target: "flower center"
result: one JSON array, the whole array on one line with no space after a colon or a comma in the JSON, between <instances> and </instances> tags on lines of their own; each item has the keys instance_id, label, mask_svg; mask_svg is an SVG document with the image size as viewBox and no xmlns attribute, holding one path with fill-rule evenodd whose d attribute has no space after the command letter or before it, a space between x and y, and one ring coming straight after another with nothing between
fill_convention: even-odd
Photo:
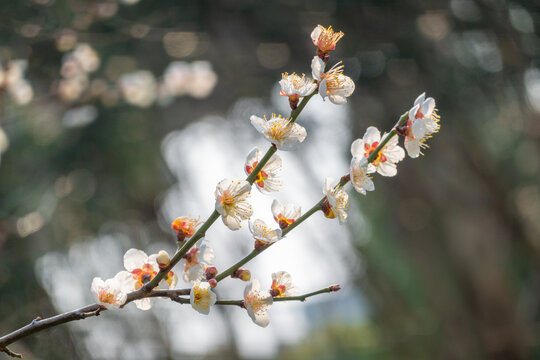
<instances>
[{"instance_id":1,"label":"flower center","mask_svg":"<svg viewBox=\"0 0 540 360\"><path fill-rule=\"evenodd\" d=\"M257 175L254 182L259 186L259 187L264 188L264 184L265 180L269 177L267 173L263 170L261 170ZM255 161L251 166L247 165L246 166L246 172L250 175L257 166L258 166L259 162L260 161Z\"/></svg>"},{"instance_id":2,"label":"flower center","mask_svg":"<svg viewBox=\"0 0 540 360\"><path fill-rule=\"evenodd\" d=\"M364 145L365 153L365 157L367 158L376 150L380 143L376 141L371 144L372 145L365 143ZM383 154L385 147L379 151L376 157L372 162L373 165L377 166L381 163L383 163L387 161L387 157Z\"/></svg>"},{"instance_id":3,"label":"flower center","mask_svg":"<svg viewBox=\"0 0 540 360\"><path fill-rule=\"evenodd\" d=\"M263 297L257 292L252 292L247 295L246 300L246 301L249 305L254 313L259 313L264 311L267 304L263 301Z\"/></svg>"},{"instance_id":4,"label":"flower center","mask_svg":"<svg viewBox=\"0 0 540 360\"><path fill-rule=\"evenodd\" d=\"M295 222L295 219L291 219L287 218L282 214L281 213L275 217L275 219L278 223L281 229L285 229L287 227L291 224Z\"/></svg>"},{"instance_id":5,"label":"flower center","mask_svg":"<svg viewBox=\"0 0 540 360\"><path fill-rule=\"evenodd\" d=\"M115 301L115 295L110 292L106 290L100 290L98 298L100 302L104 303L113 304Z\"/></svg>"}]
</instances>

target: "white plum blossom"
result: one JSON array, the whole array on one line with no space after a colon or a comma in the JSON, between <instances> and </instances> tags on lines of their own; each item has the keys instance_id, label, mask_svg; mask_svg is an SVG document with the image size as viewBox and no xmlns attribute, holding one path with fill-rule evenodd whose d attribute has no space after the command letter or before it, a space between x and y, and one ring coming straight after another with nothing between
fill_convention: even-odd
<instances>
[{"instance_id":1,"label":"white plum blossom","mask_svg":"<svg viewBox=\"0 0 540 360\"><path fill-rule=\"evenodd\" d=\"M303 73L301 77L295 73L289 75L288 73L282 73L282 80L278 81L281 87L280 95L288 97L292 108L296 108L300 97L310 96L317 88L317 83L312 79L308 78L307 79Z\"/></svg>"},{"instance_id":2,"label":"white plum blossom","mask_svg":"<svg viewBox=\"0 0 540 360\"><path fill-rule=\"evenodd\" d=\"M265 244L270 244L279 241L281 238L282 233L281 229L275 229L273 230L269 228L263 220L258 219L252 222L249 222L249 228L254 238L259 241Z\"/></svg>"},{"instance_id":3,"label":"white plum blossom","mask_svg":"<svg viewBox=\"0 0 540 360\"><path fill-rule=\"evenodd\" d=\"M421 149L422 149L428 146L424 142L433 136L432 135L440 130L439 118L435 104L435 100L430 97L426 99L424 92L415 101L413 106L409 112L409 117L407 123L403 132L405 136L404 144L408 154L412 158L418 157L421 153Z\"/></svg>"},{"instance_id":4,"label":"white plum blossom","mask_svg":"<svg viewBox=\"0 0 540 360\"><path fill-rule=\"evenodd\" d=\"M297 205L293 204L287 204L283 205L277 200L273 200L271 207L272 214L275 220L279 225L281 229L284 229L296 221L300 217L301 213L301 207Z\"/></svg>"},{"instance_id":5,"label":"white plum blossom","mask_svg":"<svg viewBox=\"0 0 540 360\"><path fill-rule=\"evenodd\" d=\"M340 186L336 186L334 179L330 178L326 178L324 183L323 190L323 194L326 195L326 201L323 203L322 208L324 215L328 218L334 218L337 216L340 224L345 223L348 215L347 213L349 205L348 196L347 192Z\"/></svg>"},{"instance_id":6,"label":"white plum blossom","mask_svg":"<svg viewBox=\"0 0 540 360\"><path fill-rule=\"evenodd\" d=\"M261 291L259 281L254 278L246 287L244 291L244 300L247 311L254 323L262 327L268 326L270 320L267 311L271 306L273 302L272 295L267 291Z\"/></svg>"},{"instance_id":7,"label":"white plum blossom","mask_svg":"<svg viewBox=\"0 0 540 360\"><path fill-rule=\"evenodd\" d=\"M149 256L143 251L133 248L128 250L124 256L124 266L131 275L133 279L132 290L138 290L147 283L151 281L157 274L159 270L159 266L156 260L158 255L159 254L153 254ZM158 288L164 289L168 288L171 289L175 288L178 279L176 275L173 271L169 271L166 277L160 281ZM151 308L151 298L142 298L144 299L135 300L135 305L142 310L147 310Z\"/></svg>"},{"instance_id":8,"label":"white plum blossom","mask_svg":"<svg viewBox=\"0 0 540 360\"><path fill-rule=\"evenodd\" d=\"M351 161L350 170L349 174L351 182L356 191L366 196L366 191L372 191L375 189L374 184L369 174L370 173L367 160L367 158L363 156L354 156Z\"/></svg>"},{"instance_id":9,"label":"white plum blossom","mask_svg":"<svg viewBox=\"0 0 540 360\"><path fill-rule=\"evenodd\" d=\"M272 274L272 283L270 292L273 297L281 297L294 296L297 294L297 290L296 286L292 282L292 277L288 272L284 271L280 271Z\"/></svg>"},{"instance_id":10,"label":"white plum blossom","mask_svg":"<svg viewBox=\"0 0 540 360\"><path fill-rule=\"evenodd\" d=\"M201 245L199 248L195 247L191 248L183 258L185 262L184 263L183 277L184 281L189 282L195 282L199 281L203 279L205 271L208 266L212 265L214 257L214 252L212 248L206 245Z\"/></svg>"},{"instance_id":11,"label":"white plum blossom","mask_svg":"<svg viewBox=\"0 0 540 360\"><path fill-rule=\"evenodd\" d=\"M259 191L264 194L268 194L271 192L276 192L281 190L283 184L279 176L282 166L282 161L279 155L275 154L274 153L255 178L254 183ZM246 157L245 167L245 171L248 175L252 173L259 163L263 156L258 148L254 148Z\"/></svg>"},{"instance_id":12,"label":"white plum blossom","mask_svg":"<svg viewBox=\"0 0 540 360\"><path fill-rule=\"evenodd\" d=\"M327 29L319 24L317 27L315 27L311 34L311 38L313 43L317 47L320 52L325 53L335 49L337 42L344 36L344 32L335 33L330 25Z\"/></svg>"},{"instance_id":13,"label":"white plum blossom","mask_svg":"<svg viewBox=\"0 0 540 360\"><path fill-rule=\"evenodd\" d=\"M353 80L343 74L344 65L340 62L336 64L328 71L324 73L325 63L319 57L315 56L312 61L311 65L313 78L317 80L319 84L319 93L324 100L327 96L331 102L338 105L347 103L347 98L355 91L355 85Z\"/></svg>"},{"instance_id":14,"label":"white plum blossom","mask_svg":"<svg viewBox=\"0 0 540 360\"><path fill-rule=\"evenodd\" d=\"M208 282L198 282L194 283L190 293L190 303L193 308L201 314L208 315L211 307L216 303L216 294L212 291L210 286Z\"/></svg>"},{"instance_id":15,"label":"white plum blossom","mask_svg":"<svg viewBox=\"0 0 540 360\"><path fill-rule=\"evenodd\" d=\"M215 207L216 211L222 216L223 223L231 230L238 230L241 226L240 224L241 220L248 220L251 216L253 212L251 205L246 201L250 194L251 185L246 180L236 181L232 181L228 179L223 179L217 186L215 192L215 199L216 197Z\"/></svg>"},{"instance_id":16,"label":"white plum blossom","mask_svg":"<svg viewBox=\"0 0 540 360\"><path fill-rule=\"evenodd\" d=\"M305 128L295 123L291 123L289 119L273 114L269 121L254 115L250 118L252 124L265 138L279 149L285 151L290 151L296 149L297 146L304 141L307 135Z\"/></svg>"},{"instance_id":17,"label":"white plum blossom","mask_svg":"<svg viewBox=\"0 0 540 360\"><path fill-rule=\"evenodd\" d=\"M95 294L99 304L103 307L110 310L119 308L126 303L127 295L126 290L130 287L134 281L130 273L123 271L118 273L115 277L104 281L99 277L94 278L91 285L91 291Z\"/></svg>"},{"instance_id":18,"label":"white plum blossom","mask_svg":"<svg viewBox=\"0 0 540 360\"><path fill-rule=\"evenodd\" d=\"M376 171L383 176L395 176L397 173L397 163L405 158L405 151L398 144L398 136L393 136L379 152L373 161L367 165L369 174ZM379 145L388 135L385 133L382 140L379 130L371 125L367 129L362 139L358 139L353 142L351 146L351 152L353 157L365 157L366 159L376 150Z\"/></svg>"}]
</instances>

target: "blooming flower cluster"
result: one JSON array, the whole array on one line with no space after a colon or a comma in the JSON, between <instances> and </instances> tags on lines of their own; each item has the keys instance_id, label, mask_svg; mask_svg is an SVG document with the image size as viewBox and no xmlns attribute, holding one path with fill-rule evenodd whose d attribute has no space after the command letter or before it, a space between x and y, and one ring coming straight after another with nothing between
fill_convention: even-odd
<instances>
[{"instance_id":1,"label":"blooming flower cluster","mask_svg":"<svg viewBox=\"0 0 540 360\"><path fill-rule=\"evenodd\" d=\"M140 295L141 291L146 294L154 288L174 290L178 278L172 269L179 261L183 261L182 279L192 287L182 290L185 296L189 290L189 303L199 313L208 315L213 305L237 304L243 306L254 323L262 327L268 326L270 321L268 311L274 301L301 300L314 294L340 290L338 285L302 296L296 296L297 289L288 271L273 272L270 288L262 291L259 281L252 278L250 270L241 267L249 260L280 240L289 232L317 210L321 210L326 218L337 218L341 225L348 219L349 196L344 187L349 181L357 192L365 195L374 189L372 174L377 173L388 178L397 175L397 164L405 158L405 150L399 146L399 134L405 138L404 145L409 157L416 158L426 146L425 141L439 130L439 120L433 99L420 95L391 131L383 134L374 126L368 127L363 137L355 140L351 145L352 157L348 173L338 181L326 177L323 187L324 198L302 217L300 206L290 203L282 204L276 200L272 201L271 212L279 227L268 226L262 219L250 220L253 212L249 199L252 184L264 195L280 191L283 186L280 176L283 161L276 151L292 151L308 137L305 128L295 122L298 114L315 93L337 105L345 104L356 88L353 80L343 74L344 66L339 62L326 71L330 53L344 34L319 25L312 31L311 38L317 50L311 64L313 79L295 74L284 73L279 83L281 87L280 94L287 97L292 111L289 117L274 114L268 119L254 115L250 117L252 125L272 144L265 156L257 147L250 151L245 160L244 169L247 176L246 180L234 180L224 179L217 184L215 191L215 211L204 225L199 219L183 216L176 218L170 226L177 236L179 251L171 258L164 249L148 257L142 250L129 249L124 256L124 265L127 271L121 271L113 278L105 281L95 277L91 288L101 306L110 309L122 307L128 299L128 293L139 291L133 298L137 307L143 310L150 309L152 297ZM247 221L255 244L253 252L241 261L221 273L213 264L215 251L204 241L205 232L219 216L227 228L234 231L240 230L242 221ZM139 72L125 75L120 80L123 95L127 102L140 106L150 106L155 100L156 81L149 72ZM245 288L243 301L219 300L213 289L227 276L249 282ZM188 76L185 63L173 63L167 70L168 75L164 83L168 93L177 95L187 92L184 82ZM183 303L188 301L176 293L166 292L171 299ZM207 72L208 81L213 84L211 77Z\"/></svg>"}]
</instances>

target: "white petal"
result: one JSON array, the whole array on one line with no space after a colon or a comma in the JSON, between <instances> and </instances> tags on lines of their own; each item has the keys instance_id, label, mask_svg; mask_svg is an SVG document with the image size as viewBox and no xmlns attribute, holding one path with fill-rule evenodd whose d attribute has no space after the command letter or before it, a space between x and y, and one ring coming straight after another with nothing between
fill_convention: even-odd
<instances>
[{"instance_id":1,"label":"white petal","mask_svg":"<svg viewBox=\"0 0 540 360\"><path fill-rule=\"evenodd\" d=\"M317 56L315 56L311 62L312 76L314 79L320 81L321 79L322 74L324 73L325 65L324 61L322 60Z\"/></svg>"},{"instance_id":2,"label":"white petal","mask_svg":"<svg viewBox=\"0 0 540 360\"><path fill-rule=\"evenodd\" d=\"M319 85L319 94L322 98L324 101L327 96L327 78L323 79Z\"/></svg>"},{"instance_id":3,"label":"white petal","mask_svg":"<svg viewBox=\"0 0 540 360\"><path fill-rule=\"evenodd\" d=\"M351 153L353 157L358 156L363 156L365 152L363 139L356 139L351 145Z\"/></svg>"},{"instance_id":4,"label":"white petal","mask_svg":"<svg viewBox=\"0 0 540 360\"><path fill-rule=\"evenodd\" d=\"M322 31L322 29L321 25L317 25L319 26L315 27L311 34L311 38L314 44L315 43L317 42Z\"/></svg>"},{"instance_id":5,"label":"white petal","mask_svg":"<svg viewBox=\"0 0 540 360\"><path fill-rule=\"evenodd\" d=\"M425 96L425 92L421 94L416 98L416 99L414 103L414 105L420 105L424 102Z\"/></svg>"},{"instance_id":6,"label":"white petal","mask_svg":"<svg viewBox=\"0 0 540 360\"><path fill-rule=\"evenodd\" d=\"M435 107L435 100L431 97L427 99L422 103L421 111L424 116L425 117L429 117L433 111Z\"/></svg>"},{"instance_id":7,"label":"white petal","mask_svg":"<svg viewBox=\"0 0 540 360\"><path fill-rule=\"evenodd\" d=\"M97 294L99 293L99 289L104 287L105 286L105 282L99 277L95 277L92 282L91 287L91 291Z\"/></svg>"},{"instance_id":8,"label":"white petal","mask_svg":"<svg viewBox=\"0 0 540 360\"><path fill-rule=\"evenodd\" d=\"M404 159L405 155L405 153L404 149L397 145L387 150L384 153L384 154L389 162L396 163Z\"/></svg>"},{"instance_id":9,"label":"white petal","mask_svg":"<svg viewBox=\"0 0 540 360\"><path fill-rule=\"evenodd\" d=\"M423 119L418 119L413 122L412 127L412 132L416 140L417 139L421 139L425 136L426 128L425 123Z\"/></svg>"},{"instance_id":10,"label":"white petal","mask_svg":"<svg viewBox=\"0 0 540 360\"><path fill-rule=\"evenodd\" d=\"M405 143L405 147L410 158L417 158L420 154L420 142L415 139L411 139L413 140L409 140Z\"/></svg>"},{"instance_id":11,"label":"white petal","mask_svg":"<svg viewBox=\"0 0 540 360\"><path fill-rule=\"evenodd\" d=\"M239 230L241 226L240 223L240 221L235 217L229 215L225 215L221 217L223 222L230 230L236 231L234 230Z\"/></svg>"},{"instance_id":12,"label":"white petal","mask_svg":"<svg viewBox=\"0 0 540 360\"><path fill-rule=\"evenodd\" d=\"M325 179L323 187L323 192L326 196L327 195L331 193L333 188L333 184L335 180L332 178L329 177Z\"/></svg>"},{"instance_id":13,"label":"white petal","mask_svg":"<svg viewBox=\"0 0 540 360\"><path fill-rule=\"evenodd\" d=\"M148 257L144 251L132 248L127 251L124 256L124 266L127 270L131 272L135 269L140 268L146 263L147 263Z\"/></svg>"},{"instance_id":14,"label":"white petal","mask_svg":"<svg viewBox=\"0 0 540 360\"><path fill-rule=\"evenodd\" d=\"M374 142L380 142L381 138L380 131L375 127L371 126L367 128L365 133L363 137L364 142L371 145Z\"/></svg>"},{"instance_id":15,"label":"white petal","mask_svg":"<svg viewBox=\"0 0 540 360\"><path fill-rule=\"evenodd\" d=\"M342 105L347 103L347 101L346 97L340 95L334 94L329 94L328 97L331 102L337 105Z\"/></svg>"},{"instance_id":16,"label":"white petal","mask_svg":"<svg viewBox=\"0 0 540 360\"><path fill-rule=\"evenodd\" d=\"M250 118L252 124L258 132L263 133L264 133L266 120L265 122L265 120L254 115L253 114Z\"/></svg>"},{"instance_id":17,"label":"white petal","mask_svg":"<svg viewBox=\"0 0 540 360\"><path fill-rule=\"evenodd\" d=\"M246 157L245 165L246 167L249 166L251 167L254 163L255 162L260 161L261 157L261 154L259 149L257 148L253 148ZM247 169L245 169L247 175Z\"/></svg>"},{"instance_id":18,"label":"white petal","mask_svg":"<svg viewBox=\"0 0 540 360\"><path fill-rule=\"evenodd\" d=\"M137 308L144 311L148 310L152 307L151 300L150 298L142 298L144 299L135 300L134 302Z\"/></svg>"},{"instance_id":19,"label":"white petal","mask_svg":"<svg viewBox=\"0 0 540 360\"><path fill-rule=\"evenodd\" d=\"M254 315L252 318L255 324L256 324L264 328L268 326L270 321L268 313L265 310L264 312L260 312L255 314Z\"/></svg>"},{"instance_id":20,"label":"white petal","mask_svg":"<svg viewBox=\"0 0 540 360\"><path fill-rule=\"evenodd\" d=\"M416 119L416 115L420 107L420 105L414 105L409 111L409 118L412 122L413 121Z\"/></svg>"},{"instance_id":21,"label":"white petal","mask_svg":"<svg viewBox=\"0 0 540 360\"><path fill-rule=\"evenodd\" d=\"M377 172L382 175L384 176L391 177L396 175L397 174L397 170L396 165L392 163L387 161L388 162L381 162L377 167Z\"/></svg>"}]
</instances>

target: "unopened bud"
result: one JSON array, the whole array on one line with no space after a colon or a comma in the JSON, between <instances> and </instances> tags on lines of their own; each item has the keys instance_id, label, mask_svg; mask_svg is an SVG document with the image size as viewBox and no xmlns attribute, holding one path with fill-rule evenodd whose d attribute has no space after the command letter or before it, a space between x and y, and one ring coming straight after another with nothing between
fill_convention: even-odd
<instances>
[{"instance_id":1,"label":"unopened bud","mask_svg":"<svg viewBox=\"0 0 540 360\"><path fill-rule=\"evenodd\" d=\"M218 271L216 267L212 266L205 268L205 275L207 280L213 279L217 275Z\"/></svg>"},{"instance_id":2,"label":"unopened bud","mask_svg":"<svg viewBox=\"0 0 540 360\"><path fill-rule=\"evenodd\" d=\"M333 285L329 287L330 292L335 292L340 290L341 289L340 285L336 285L338 284L334 285Z\"/></svg>"},{"instance_id":3,"label":"unopened bud","mask_svg":"<svg viewBox=\"0 0 540 360\"><path fill-rule=\"evenodd\" d=\"M237 269L231 274L231 278L237 278L245 282L250 281L251 277L251 274L249 270L245 269Z\"/></svg>"},{"instance_id":4,"label":"unopened bud","mask_svg":"<svg viewBox=\"0 0 540 360\"><path fill-rule=\"evenodd\" d=\"M209 284L211 288L215 288L218 284L217 280L214 278L212 278L208 280L208 284Z\"/></svg>"},{"instance_id":5,"label":"unopened bud","mask_svg":"<svg viewBox=\"0 0 540 360\"><path fill-rule=\"evenodd\" d=\"M332 219L336 217L335 213L333 212L331 204L330 205L329 201L327 197L321 205L321 209L323 212L325 217L330 218Z\"/></svg>"},{"instance_id":6,"label":"unopened bud","mask_svg":"<svg viewBox=\"0 0 540 360\"><path fill-rule=\"evenodd\" d=\"M298 97L295 98L289 97L289 101L290 107L293 111L294 110L298 107L299 99Z\"/></svg>"},{"instance_id":7,"label":"unopened bud","mask_svg":"<svg viewBox=\"0 0 540 360\"><path fill-rule=\"evenodd\" d=\"M167 267L170 263L170 259L169 255L166 251L162 250L158 253L156 260L160 269L163 269Z\"/></svg>"}]
</instances>

